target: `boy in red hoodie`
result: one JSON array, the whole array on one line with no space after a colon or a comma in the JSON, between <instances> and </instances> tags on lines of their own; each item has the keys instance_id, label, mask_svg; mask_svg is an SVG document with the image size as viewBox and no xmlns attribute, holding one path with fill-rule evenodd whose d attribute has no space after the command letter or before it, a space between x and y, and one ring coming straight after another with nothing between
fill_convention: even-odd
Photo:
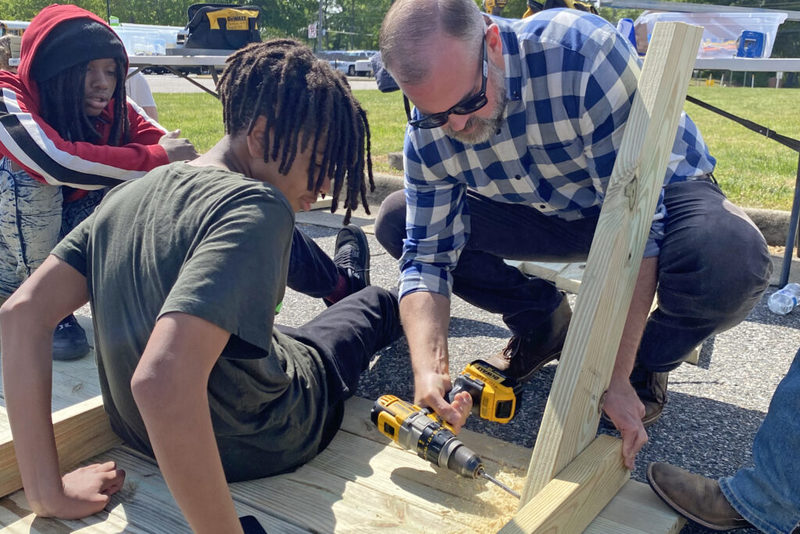
<instances>
[{"instance_id":1,"label":"boy in red hoodie","mask_svg":"<svg viewBox=\"0 0 800 534\"><path fill-rule=\"evenodd\" d=\"M139 114L126 100L124 84L128 61L122 41L99 17L74 5L52 5L42 10L31 22L23 37L18 73L0 72L0 175L0 300L7 298L42 263L58 240L88 215L100 201L108 188L127 180L143 176L147 171L171 161L191 159L197 155L192 145ZM73 359L85 355L90 350L84 332L71 314L56 327L53 341L54 359Z\"/></svg>"}]
</instances>

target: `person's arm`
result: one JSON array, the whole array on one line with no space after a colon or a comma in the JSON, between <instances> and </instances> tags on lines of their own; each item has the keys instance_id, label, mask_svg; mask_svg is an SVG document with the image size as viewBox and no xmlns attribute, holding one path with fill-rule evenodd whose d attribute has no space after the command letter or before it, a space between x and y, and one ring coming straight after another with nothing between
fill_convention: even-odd
<instances>
[{"instance_id":1,"label":"person's arm","mask_svg":"<svg viewBox=\"0 0 800 534\"><path fill-rule=\"evenodd\" d=\"M419 291L406 295L399 304L402 325L408 342L415 382L415 404L432 408L437 414L449 422L457 432L465 422L471 408L471 397L466 393L460 394L451 405L443 398L443 393L450 390L452 386L449 374L448 333L450 313L450 301L446 296L429 292Z\"/></svg>"},{"instance_id":2,"label":"person's arm","mask_svg":"<svg viewBox=\"0 0 800 534\"><path fill-rule=\"evenodd\" d=\"M33 511L38 515L72 519L84 517L101 511L112 495L122 487L124 475L112 462L90 465L61 477L51 417L52 359L52 333L58 322L88 300L87 279L67 263L51 255L45 261L0 309L0 334L2 338L2 365L5 399L18 463L26 497Z\"/></svg>"},{"instance_id":3,"label":"person's arm","mask_svg":"<svg viewBox=\"0 0 800 534\"><path fill-rule=\"evenodd\" d=\"M655 293L657 281L657 257L643 258L622 336L610 382L603 405L603 409L619 431L623 440L623 457L626 467L633 470L636 455L647 441L648 437L641 420L646 410L630 382L630 376L633 369L639 345Z\"/></svg>"},{"instance_id":4,"label":"person's arm","mask_svg":"<svg viewBox=\"0 0 800 534\"><path fill-rule=\"evenodd\" d=\"M0 92L0 153L10 158L33 177L51 185L65 185L80 189L95 189L118 185L120 182L141 177L150 170L173 161L186 159L185 143L177 144L173 141L166 144L158 142L165 134L163 130L149 124L129 107L129 117L133 114L141 119L131 126L132 142L123 146L98 145L87 142L70 142L64 139L38 115L24 97L10 89Z\"/></svg>"},{"instance_id":5,"label":"person's arm","mask_svg":"<svg viewBox=\"0 0 800 534\"><path fill-rule=\"evenodd\" d=\"M465 393L454 400L452 405L445 400L444 395L451 387L449 375L448 335L452 278L450 271L456 265L467 238L468 218L463 216L466 196L466 185L462 180L449 176L437 179L414 146L411 135L429 135L425 132L409 132L406 139L404 165L406 172L405 185L407 208L407 237L404 243L401 261L400 306L401 320L409 345L415 380L415 403L433 409L457 429L463 425L471 407L471 398ZM437 158L429 152L428 157Z\"/></svg>"},{"instance_id":6,"label":"person's arm","mask_svg":"<svg viewBox=\"0 0 800 534\"><path fill-rule=\"evenodd\" d=\"M158 319L131 382L132 392L146 427L157 461L169 488L194 532L199 533L242 532L227 484L212 427L207 394L207 386L210 373L229 338L229 332L206 320L184 313L166 313Z\"/></svg>"}]
</instances>

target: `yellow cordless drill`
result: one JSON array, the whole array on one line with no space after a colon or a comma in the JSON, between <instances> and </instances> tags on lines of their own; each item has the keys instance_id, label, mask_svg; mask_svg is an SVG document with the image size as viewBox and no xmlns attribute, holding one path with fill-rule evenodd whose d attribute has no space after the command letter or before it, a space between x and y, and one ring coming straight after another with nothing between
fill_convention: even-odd
<instances>
[{"instance_id":1,"label":"yellow cordless drill","mask_svg":"<svg viewBox=\"0 0 800 534\"><path fill-rule=\"evenodd\" d=\"M371 412L371 419L381 433L393 440L405 449L416 452L418 456L439 467L447 468L460 475L469 478L485 478L516 497L521 497L518 493L486 473L482 460L471 450L455 437L452 427L433 413L414 404L406 402L392 395L384 395L376 400Z\"/></svg>"},{"instance_id":2,"label":"yellow cordless drill","mask_svg":"<svg viewBox=\"0 0 800 534\"><path fill-rule=\"evenodd\" d=\"M454 380L452 389L448 394L448 400L451 404L456 394L462 391L467 391L473 399L472 413L486 420L506 424L515 416L517 397L522 390L515 380L506 376L494 366L482 360L475 360L469 364L459 376Z\"/></svg>"}]
</instances>

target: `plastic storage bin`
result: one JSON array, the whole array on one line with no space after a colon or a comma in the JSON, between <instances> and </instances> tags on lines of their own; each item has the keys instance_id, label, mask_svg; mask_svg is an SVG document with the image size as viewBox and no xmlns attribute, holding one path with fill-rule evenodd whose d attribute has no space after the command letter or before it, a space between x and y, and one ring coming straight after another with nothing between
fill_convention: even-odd
<instances>
[{"instance_id":1,"label":"plastic storage bin","mask_svg":"<svg viewBox=\"0 0 800 534\"><path fill-rule=\"evenodd\" d=\"M656 22L682 22L705 27L697 57L702 58L727 58L745 54L740 51L745 50L748 57L770 57L778 27L788 16L784 13L759 12L747 13L738 12L718 13L683 13L661 12L645 12L634 22L637 29L637 38L644 33L645 27L648 42ZM758 46L741 46L744 31L746 43L752 43L755 37L759 42ZM764 36L759 38L758 33Z\"/></svg>"}]
</instances>

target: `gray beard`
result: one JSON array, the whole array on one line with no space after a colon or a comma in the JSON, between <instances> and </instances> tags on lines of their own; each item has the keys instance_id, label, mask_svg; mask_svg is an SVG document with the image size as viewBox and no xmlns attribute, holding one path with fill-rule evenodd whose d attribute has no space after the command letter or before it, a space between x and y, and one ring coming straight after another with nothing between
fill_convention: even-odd
<instances>
[{"instance_id":1,"label":"gray beard","mask_svg":"<svg viewBox=\"0 0 800 534\"><path fill-rule=\"evenodd\" d=\"M505 90L503 71L495 66L490 64L490 76L493 86L500 89L494 93L494 98L487 105L492 105L492 112L490 118L482 118L475 116L470 117L462 131L454 131L447 126L443 127L445 134L465 144L473 145L482 143L489 140L498 128L503 119L503 115L507 101Z\"/></svg>"}]
</instances>

